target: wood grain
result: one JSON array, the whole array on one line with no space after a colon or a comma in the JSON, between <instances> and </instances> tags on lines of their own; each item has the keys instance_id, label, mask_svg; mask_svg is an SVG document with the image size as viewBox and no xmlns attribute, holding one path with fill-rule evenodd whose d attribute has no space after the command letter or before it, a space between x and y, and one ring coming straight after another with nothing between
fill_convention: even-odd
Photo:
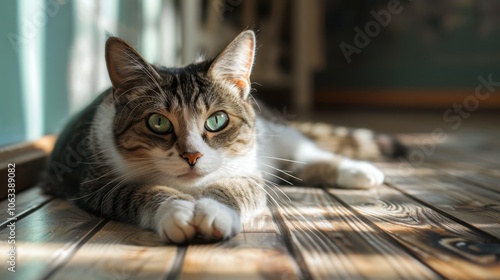
<instances>
[{"instance_id":1,"label":"wood grain","mask_svg":"<svg viewBox=\"0 0 500 280\"><path fill-rule=\"evenodd\" d=\"M45 194L43 192L40 188L35 187L16 194L15 209L15 215L13 217L18 218L25 215L30 212L36 209L45 203L53 199L53 197ZM8 211L7 212L9 202L5 199L0 202L0 228L2 230L7 223L7 219L12 218Z\"/></svg>"},{"instance_id":2,"label":"wood grain","mask_svg":"<svg viewBox=\"0 0 500 280\"><path fill-rule=\"evenodd\" d=\"M288 254L286 249L282 241L278 235L274 233L241 233L232 239L221 243L206 245L192 245L188 247L181 270L180 279L293 279L301 279L297 266Z\"/></svg>"},{"instance_id":3,"label":"wood grain","mask_svg":"<svg viewBox=\"0 0 500 280\"><path fill-rule=\"evenodd\" d=\"M242 224L242 231L248 233L252 232L259 233L277 233L274 223L270 209L267 207L260 212L254 217L247 221Z\"/></svg>"},{"instance_id":4,"label":"wood grain","mask_svg":"<svg viewBox=\"0 0 500 280\"><path fill-rule=\"evenodd\" d=\"M384 235L362 221L355 214L333 199L321 189L300 188L282 188L291 200L284 199L280 200L280 204L277 208L291 234L294 244L300 252L307 265L309 272L314 279L404 279L435 279L440 277L414 259L401 248L386 240Z\"/></svg>"},{"instance_id":5,"label":"wood grain","mask_svg":"<svg viewBox=\"0 0 500 280\"><path fill-rule=\"evenodd\" d=\"M97 218L64 201L42 194L38 187L17 193L16 208L17 273L7 272L6 261L0 262L0 279L147 279L414 279L500 279L500 176L497 137L485 138L483 134L467 137L455 133L447 135L453 140L439 145L422 163L411 167L411 175L400 160L386 160L376 163L388 176L389 185L372 190L326 190L301 187L283 187L284 195L270 197L271 206L243 225L243 232L230 240L214 244L196 244L180 247L163 244L155 233L135 226ZM36 171L40 170L53 142L48 138L38 143L16 145L0 151L0 177L5 175L2 166L13 161L23 167L15 170L20 180L19 189L34 185ZM0 203L0 226L0 252L8 251L7 238L11 231L5 227L7 202L3 199ZM408 135L408 140L417 143L429 135Z\"/></svg>"},{"instance_id":6,"label":"wood grain","mask_svg":"<svg viewBox=\"0 0 500 280\"><path fill-rule=\"evenodd\" d=\"M499 137L498 133L489 138L484 137L484 135L470 134L461 134L451 135L457 139L457 141L451 141L441 146L436 150L435 154L445 161L457 162L458 161L468 163L473 163L477 166L496 168L500 162L499 158L500 154L496 140Z\"/></svg>"},{"instance_id":7,"label":"wood grain","mask_svg":"<svg viewBox=\"0 0 500 280\"><path fill-rule=\"evenodd\" d=\"M22 143L2 148L0 148L0 179L3 180L2 185L7 182L8 170L8 164L15 164L15 169L16 191L19 192L33 186L38 182L40 173L44 168L46 161L46 157L50 154L55 142L55 136L49 135L32 142ZM3 198L7 196L7 187L0 189L0 198Z\"/></svg>"},{"instance_id":8,"label":"wood grain","mask_svg":"<svg viewBox=\"0 0 500 280\"><path fill-rule=\"evenodd\" d=\"M456 218L496 237L500 238L500 199L500 194L487 190L459 180L454 180L441 176L427 176L423 178L409 177L391 177L387 179L398 189Z\"/></svg>"},{"instance_id":9,"label":"wood grain","mask_svg":"<svg viewBox=\"0 0 500 280\"><path fill-rule=\"evenodd\" d=\"M46 156L51 152L55 143L56 139L55 135L48 135L38 139L34 141L21 143L5 147L0 148L0 169L3 169L7 167L7 164L13 161L17 163L23 163L32 160L37 157L36 155Z\"/></svg>"},{"instance_id":10,"label":"wood grain","mask_svg":"<svg viewBox=\"0 0 500 280\"><path fill-rule=\"evenodd\" d=\"M17 267L17 272L13 274L7 270L5 261L0 262L0 279L36 279L41 278L48 274L76 250L79 245L102 220L96 218L77 208L68 202L57 199L47 204L16 223ZM0 231L0 251L5 253L8 249L7 238L10 233L9 228Z\"/></svg>"},{"instance_id":11,"label":"wood grain","mask_svg":"<svg viewBox=\"0 0 500 280\"><path fill-rule=\"evenodd\" d=\"M175 259L177 248L171 245L167 245L161 241L158 235L151 231L145 230L133 225L110 221L80 248L63 267L56 272L52 279L165 279L172 268Z\"/></svg>"},{"instance_id":12,"label":"wood grain","mask_svg":"<svg viewBox=\"0 0 500 280\"><path fill-rule=\"evenodd\" d=\"M450 105L456 103L461 104L465 98L470 96L474 93L474 89L431 90L427 89L423 90L417 89L404 89L404 95L401 89L367 90L339 90L335 91L330 89L319 89L314 95L316 104L326 106L344 106L348 105L367 106L371 107L378 106L384 108L390 107L399 109L404 108L414 108L427 109L432 108L449 109ZM494 98L488 99L488 102L481 103L481 108L500 108L500 96L494 96Z\"/></svg>"},{"instance_id":13,"label":"wood grain","mask_svg":"<svg viewBox=\"0 0 500 280\"><path fill-rule=\"evenodd\" d=\"M452 279L496 279L500 274L500 262L499 253L491 250L481 250L481 248L498 248L500 244L497 240L479 231L468 228L407 197L398 191L385 186L367 191L363 191L332 189L328 191L353 208L402 245L420 260L445 277Z\"/></svg>"},{"instance_id":14,"label":"wood grain","mask_svg":"<svg viewBox=\"0 0 500 280\"><path fill-rule=\"evenodd\" d=\"M500 194L500 178L495 176L492 174L488 174L473 172L456 172L451 174L454 175L456 180L468 181L481 187Z\"/></svg>"},{"instance_id":15,"label":"wood grain","mask_svg":"<svg viewBox=\"0 0 500 280\"><path fill-rule=\"evenodd\" d=\"M398 162L410 163L412 167L418 169L423 167L432 168L438 172L442 172L448 169L474 171L479 172L490 169L497 170L500 162L500 153L498 148L498 144L494 142L498 138L499 134L494 131L483 131L479 130L475 133L447 133L441 138L433 137L433 133L405 134L398 135L409 148L408 157L405 159L398 158ZM445 129L445 127L437 126L433 128Z\"/></svg>"}]
</instances>

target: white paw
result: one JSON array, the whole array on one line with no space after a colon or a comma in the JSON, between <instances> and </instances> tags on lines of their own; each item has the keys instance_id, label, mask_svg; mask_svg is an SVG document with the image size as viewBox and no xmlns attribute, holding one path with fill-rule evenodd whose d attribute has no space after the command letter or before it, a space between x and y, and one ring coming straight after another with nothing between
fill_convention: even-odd
<instances>
[{"instance_id":1,"label":"white paw","mask_svg":"<svg viewBox=\"0 0 500 280\"><path fill-rule=\"evenodd\" d=\"M184 243L194 238L196 234L196 229L193 223L195 208L195 204L190 201L182 200L176 199L178 200L168 200L162 203L156 212L155 219L156 228L161 238L167 242L180 243Z\"/></svg>"},{"instance_id":2,"label":"white paw","mask_svg":"<svg viewBox=\"0 0 500 280\"><path fill-rule=\"evenodd\" d=\"M241 220L239 214L231 208L211 198L202 198L196 202L196 208L194 222L199 234L201 234L205 240L218 240L227 239L234 236L241 231Z\"/></svg>"},{"instance_id":3,"label":"white paw","mask_svg":"<svg viewBox=\"0 0 500 280\"><path fill-rule=\"evenodd\" d=\"M377 168L371 164L367 162L345 159L340 162L338 169L338 173L337 184L342 187L351 188L369 188L381 185L384 180L384 174Z\"/></svg>"}]
</instances>

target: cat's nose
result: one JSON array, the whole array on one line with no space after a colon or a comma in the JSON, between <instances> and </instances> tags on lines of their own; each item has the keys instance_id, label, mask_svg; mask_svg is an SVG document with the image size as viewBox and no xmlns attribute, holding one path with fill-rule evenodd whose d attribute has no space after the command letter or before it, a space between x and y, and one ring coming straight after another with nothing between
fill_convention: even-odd
<instances>
[{"instance_id":1,"label":"cat's nose","mask_svg":"<svg viewBox=\"0 0 500 280\"><path fill-rule=\"evenodd\" d=\"M184 160L186 160L190 166L194 166L197 162L198 159L204 155L199 152L197 152L191 153L186 152L180 155Z\"/></svg>"}]
</instances>

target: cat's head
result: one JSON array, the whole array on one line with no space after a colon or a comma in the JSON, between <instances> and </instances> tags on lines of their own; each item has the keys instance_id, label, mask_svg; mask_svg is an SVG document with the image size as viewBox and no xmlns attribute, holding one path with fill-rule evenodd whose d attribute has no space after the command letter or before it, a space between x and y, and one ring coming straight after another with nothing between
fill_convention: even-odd
<instances>
[{"instance_id":1,"label":"cat's head","mask_svg":"<svg viewBox=\"0 0 500 280\"><path fill-rule=\"evenodd\" d=\"M179 187L198 186L219 178L234 176L249 175L255 167L254 159L256 151L255 113L252 106L250 75L254 61L255 47L255 36L253 31L244 31L231 42L215 59L195 63L179 68L168 68L150 64L143 59L137 51L121 39L110 37L106 44L106 60L108 71L113 87L114 106L116 111L113 123L113 133L117 151L129 169L140 170L140 177L149 179L155 183L163 183Z\"/></svg>"}]
</instances>

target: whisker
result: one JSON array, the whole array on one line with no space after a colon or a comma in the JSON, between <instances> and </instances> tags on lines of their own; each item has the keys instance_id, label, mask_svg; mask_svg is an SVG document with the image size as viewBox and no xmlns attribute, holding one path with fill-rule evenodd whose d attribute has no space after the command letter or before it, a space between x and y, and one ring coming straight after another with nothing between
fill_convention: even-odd
<instances>
[{"instance_id":1,"label":"whisker","mask_svg":"<svg viewBox=\"0 0 500 280\"><path fill-rule=\"evenodd\" d=\"M287 175L288 176L292 178L297 180L302 181L302 179L298 177L292 175L288 173L283 170L280 169L264 163L258 163L264 165L272 169Z\"/></svg>"},{"instance_id":2,"label":"whisker","mask_svg":"<svg viewBox=\"0 0 500 280\"><path fill-rule=\"evenodd\" d=\"M271 181L264 178L259 178L262 180L266 183L268 183L270 188L272 189L273 186L279 190L289 201L291 201L289 197L277 186L279 185ZM251 173L247 171L239 168L237 167L232 167L232 168L242 172L242 173L246 174L250 174ZM226 169L230 169L226 166L222 166L225 167ZM294 185L293 184L287 181L289 183L292 185ZM228 171L232 171L234 170L230 170ZM261 171L260 169L259 171Z\"/></svg>"},{"instance_id":3,"label":"whisker","mask_svg":"<svg viewBox=\"0 0 500 280\"><path fill-rule=\"evenodd\" d=\"M287 162L291 162L301 164L307 165L309 163L298 161L287 159L275 157L265 156L257 156L261 158L266 158L278 160Z\"/></svg>"},{"instance_id":4,"label":"whisker","mask_svg":"<svg viewBox=\"0 0 500 280\"><path fill-rule=\"evenodd\" d=\"M252 94L250 94L248 95L252 98L256 105L259 110L260 113L262 113L261 107L260 106L258 102Z\"/></svg>"},{"instance_id":5,"label":"whisker","mask_svg":"<svg viewBox=\"0 0 500 280\"><path fill-rule=\"evenodd\" d=\"M260 170L262 172L268 175L276 178L292 186L294 186L292 185L294 184L289 181L279 176L272 173L266 171Z\"/></svg>"}]
</instances>

